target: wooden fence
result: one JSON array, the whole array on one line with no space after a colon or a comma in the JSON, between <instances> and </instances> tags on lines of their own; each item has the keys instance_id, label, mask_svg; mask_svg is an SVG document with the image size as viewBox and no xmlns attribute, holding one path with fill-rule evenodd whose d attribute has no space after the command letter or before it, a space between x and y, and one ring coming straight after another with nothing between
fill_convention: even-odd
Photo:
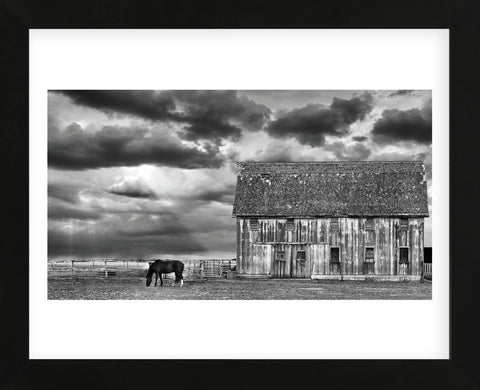
<instances>
[{"instance_id":1,"label":"wooden fence","mask_svg":"<svg viewBox=\"0 0 480 390\"><path fill-rule=\"evenodd\" d=\"M424 276L428 276L431 277L432 275L432 263L424 263Z\"/></svg>"},{"instance_id":2,"label":"wooden fence","mask_svg":"<svg viewBox=\"0 0 480 390\"><path fill-rule=\"evenodd\" d=\"M145 276L149 266L149 262L154 261L153 259L144 260L98 259L93 259L89 260L64 260L60 261L48 260L48 276L92 276L109 277L118 276L120 277ZM185 266L183 275L184 280L188 280L210 278L219 278L226 277L228 272L236 269L236 259L207 259L205 260L190 260L182 261ZM169 274L164 274L163 277L167 279L174 279L174 273Z\"/></svg>"}]
</instances>

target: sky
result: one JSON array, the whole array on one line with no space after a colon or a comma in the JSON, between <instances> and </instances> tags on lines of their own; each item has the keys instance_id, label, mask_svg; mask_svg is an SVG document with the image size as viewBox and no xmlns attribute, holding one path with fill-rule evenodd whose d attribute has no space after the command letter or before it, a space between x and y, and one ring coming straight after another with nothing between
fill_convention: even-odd
<instances>
[{"instance_id":1,"label":"sky","mask_svg":"<svg viewBox=\"0 0 480 390\"><path fill-rule=\"evenodd\" d=\"M48 92L48 258L174 258L182 260L205 258L234 258L236 254L235 218L231 217L238 161L294 162L299 161L391 160L426 161L430 218L425 219L425 246L431 246L432 106L431 91L397 90L356 91L272 90L224 90L190 91L182 90L68 90Z\"/></svg>"}]
</instances>

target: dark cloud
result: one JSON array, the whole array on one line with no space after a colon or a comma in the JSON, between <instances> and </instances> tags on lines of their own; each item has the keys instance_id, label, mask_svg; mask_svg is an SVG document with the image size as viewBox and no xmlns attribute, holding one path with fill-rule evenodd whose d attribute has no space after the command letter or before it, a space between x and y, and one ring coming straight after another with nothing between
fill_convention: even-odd
<instances>
[{"instance_id":1,"label":"dark cloud","mask_svg":"<svg viewBox=\"0 0 480 390\"><path fill-rule=\"evenodd\" d=\"M414 92L414 90L398 90L396 91L391 93L386 96L388 97L407 96Z\"/></svg>"},{"instance_id":2,"label":"dark cloud","mask_svg":"<svg viewBox=\"0 0 480 390\"><path fill-rule=\"evenodd\" d=\"M271 112L269 108L243 96L238 96L237 91L174 91L173 93L179 104L184 110L182 117L186 123L183 135L186 139L191 140L207 139L216 141L217 143L224 139L239 140L243 129L251 131L260 130L266 122L270 118Z\"/></svg>"},{"instance_id":3,"label":"dark cloud","mask_svg":"<svg viewBox=\"0 0 480 390\"><path fill-rule=\"evenodd\" d=\"M113 184L107 191L111 193L116 195L129 197L134 198L157 199L157 196L151 188L143 182L137 179L133 180L124 180L118 183Z\"/></svg>"},{"instance_id":4,"label":"dark cloud","mask_svg":"<svg viewBox=\"0 0 480 390\"><path fill-rule=\"evenodd\" d=\"M269 108L243 96L239 96L236 91L130 91L114 90L106 91L53 91L69 97L74 103L101 110L110 114L116 113L120 114L135 115L148 120L159 121L169 121L180 123L183 127L180 134L184 139L192 141L207 140L220 144L224 139L237 140L241 137L242 130L255 131L261 129L272 114Z\"/></svg>"},{"instance_id":5,"label":"dark cloud","mask_svg":"<svg viewBox=\"0 0 480 390\"><path fill-rule=\"evenodd\" d=\"M371 150L366 147L361 143L356 143L350 146L347 146L341 142L337 142L331 144L325 145L324 149L328 151L332 151L337 159L340 160L357 161L366 160L371 154Z\"/></svg>"},{"instance_id":6,"label":"dark cloud","mask_svg":"<svg viewBox=\"0 0 480 390\"><path fill-rule=\"evenodd\" d=\"M61 91L52 91L69 97L74 103L103 111L109 114L117 113L134 115L152 120L158 120L175 119L174 111L176 107L174 100L169 91L157 91L141 90L137 91L133 90L63 90Z\"/></svg>"},{"instance_id":7,"label":"dark cloud","mask_svg":"<svg viewBox=\"0 0 480 390\"><path fill-rule=\"evenodd\" d=\"M334 98L330 108L338 113L342 121L347 124L351 124L359 120L363 120L367 114L373 109L372 103L373 99L370 93L365 93L361 95L353 98L349 100L337 98Z\"/></svg>"},{"instance_id":8,"label":"dark cloud","mask_svg":"<svg viewBox=\"0 0 480 390\"><path fill-rule=\"evenodd\" d=\"M355 136L351 138L354 139L352 140L359 142L363 142L367 140L368 138L369 137L361 136Z\"/></svg>"},{"instance_id":9,"label":"dark cloud","mask_svg":"<svg viewBox=\"0 0 480 390\"><path fill-rule=\"evenodd\" d=\"M317 104L309 104L301 108L294 109L281 115L267 127L267 132L273 137L279 138L290 137L296 138L299 143L309 145L313 147L324 145L326 135L341 137L349 133L349 125L357 121L361 121L373 108L372 103L373 99L370 93L365 93L360 96L354 97L348 100L335 98L329 107Z\"/></svg>"},{"instance_id":10,"label":"dark cloud","mask_svg":"<svg viewBox=\"0 0 480 390\"><path fill-rule=\"evenodd\" d=\"M416 108L403 111L396 109L387 109L382 112L382 117L376 121L371 132L373 140L379 144L386 144L405 141L415 142L423 144L431 144L432 140L432 125L431 100L421 109Z\"/></svg>"},{"instance_id":11,"label":"dark cloud","mask_svg":"<svg viewBox=\"0 0 480 390\"><path fill-rule=\"evenodd\" d=\"M88 210L84 210L77 208L66 207L58 204L49 204L48 209L48 218L51 220L68 220L72 219L81 220L96 220L101 218L103 214Z\"/></svg>"},{"instance_id":12,"label":"dark cloud","mask_svg":"<svg viewBox=\"0 0 480 390\"><path fill-rule=\"evenodd\" d=\"M203 150L196 147L189 147L174 138L163 133L151 131L141 128L106 126L96 133L86 133L79 124L73 123L63 130L53 127L49 128L48 153L48 162L50 167L67 170L81 170L105 167L126 166L137 166L143 164L152 164L189 169L204 168L217 168L223 165L224 159L216 145L205 145Z\"/></svg>"}]
</instances>

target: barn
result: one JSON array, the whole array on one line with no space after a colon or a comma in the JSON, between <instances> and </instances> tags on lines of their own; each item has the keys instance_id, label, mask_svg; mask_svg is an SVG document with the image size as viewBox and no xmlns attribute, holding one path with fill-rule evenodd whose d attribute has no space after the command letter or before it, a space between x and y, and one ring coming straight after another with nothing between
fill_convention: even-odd
<instances>
[{"instance_id":1,"label":"barn","mask_svg":"<svg viewBox=\"0 0 480 390\"><path fill-rule=\"evenodd\" d=\"M266 163L262 162L237 163L241 169L238 174L232 215L236 220L237 242L237 271L240 278L299 278L351 280L360 279L399 280L421 280L423 271L424 241L424 218L428 216L428 204L426 174L423 162L340 161L334 162Z\"/></svg>"}]
</instances>

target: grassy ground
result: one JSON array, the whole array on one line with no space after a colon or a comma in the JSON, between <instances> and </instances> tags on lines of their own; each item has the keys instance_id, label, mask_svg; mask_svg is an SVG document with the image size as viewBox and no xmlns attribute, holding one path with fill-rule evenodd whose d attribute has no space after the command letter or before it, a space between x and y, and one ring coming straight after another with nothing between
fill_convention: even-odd
<instances>
[{"instance_id":1,"label":"grassy ground","mask_svg":"<svg viewBox=\"0 0 480 390\"><path fill-rule=\"evenodd\" d=\"M220 300L230 299L243 300L269 299L273 300L300 299L320 300L327 299L401 299L405 300L420 299L432 299L432 283L406 282L341 281L299 280L280 280L276 279L256 280L244 280L210 279L206 281L186 281L183 287L170 287L171 281L167 281L163 287L146 287L144 277L112 277L108 278L81 276L60 276L48 278L48 299L93 300L117 299L161 300L166 299L197 300L201 299Z\"/></svg>"}]
</instances>

